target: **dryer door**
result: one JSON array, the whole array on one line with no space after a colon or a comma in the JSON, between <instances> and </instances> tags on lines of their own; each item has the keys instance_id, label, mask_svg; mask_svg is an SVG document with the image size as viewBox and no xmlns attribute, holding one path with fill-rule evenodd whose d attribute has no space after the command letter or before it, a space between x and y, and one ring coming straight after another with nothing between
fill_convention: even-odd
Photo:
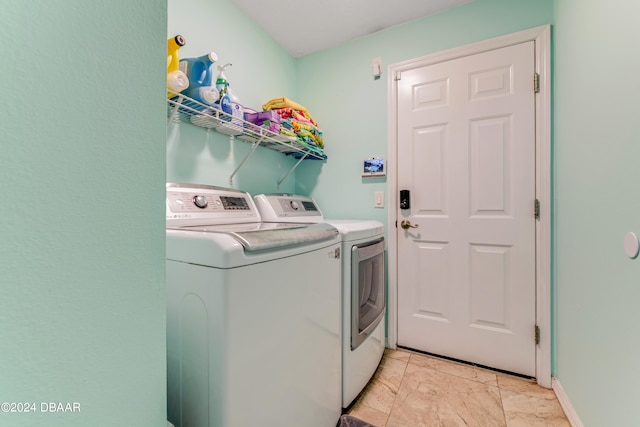
<instances>
[{"instance_id":1,"label":"dryer door","mask_svg":"<svg viewBox=\"0 0 640 427\"><path fill-rule=\"evenodd\" d=\"M386 306L385 291L385 273L384 262L385 246L384 237L380 239L358 245L352 246L351 285L352 296L351 343L351 349L355 350L373 331L383 318Z\"/></svg>"}]
</instances>

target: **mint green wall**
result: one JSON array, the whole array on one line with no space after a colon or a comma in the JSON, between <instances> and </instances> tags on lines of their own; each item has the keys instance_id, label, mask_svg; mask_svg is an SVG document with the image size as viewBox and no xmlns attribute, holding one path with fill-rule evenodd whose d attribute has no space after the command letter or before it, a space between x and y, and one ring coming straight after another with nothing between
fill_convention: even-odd
<instances>
[{"instance_id":1,"label":"mint green wall","mask_svg":"<svg viewBox=\"0 0 640 427\"><path fill-rule=\"evenodd\" d=\"M555 80L556 230L557 358L557 376L584 424L588 426L640 426L640 382L640 347L637 336L640 319L640 260L631 260L623 253L623 236L630 231L640 234L640 200L635 179L640 158L639 95L640 58L638 54L640 3L623 0L594 1L556 0L554 8Z\"/></svg>"},{"instance_id":2,"label":"mint green wall","mask_svg":"<svg viewBox=\"0 0 640 427\"><path fill-rule=\"evenodd\" d=\"M219 62L215 65L234 64L224 72L244 106L259 110L264 102L276 97L285 96L295 99L295 60L253 23L229 0L168 0L168 38L180 33L186 40L186 45L180 49L180 58L201 56L211 51L218 53ZM167 181L206 184L237 188L256 194L264 192L293 191L295 183L295 174L290 175L278 189L277 182L295 164L295 160L280 153L260 146L241 168L230 185L229 176L251 148L250 144L237 140L230 144L230 137L187 124L171 125L168 131L167 146Z\"/></svg>"},{"instance_id":3,"label":"mint green wall","mask_svg":"<svg viewBox=\"0 0 640 427\"><path fill-rule=\"evenodd\" d=\"M184 125L169 128L165 155L165 114L163 54L167 35L182 34L188 39L182 56L193 56L215 49L222 63L233 62L227 76L244 103L255 108L269 98L287 95L306 105L326 132L328 163L308 161L279 189L316 196L327 216L377 219L386 222L386 209L373 209L373 191L387 191L385 179L363 180L360 175L361 160L371 156L386 157L387 76L374 81L370 74L371 58L382 56L384 67L392 63L544 24L554 22L554 143L556 330L554 371L585 425L638 425L640 414L637 410L640 347L633 340L637 318L639 261L625 258L621 241L627 230L640 233L639 202L631 180L639 155L636 96L640 69L635 43L640 5L622 0L584 2L577 0L482 0L296 60L285 54L227 0L173 0L165 1L95 3L88 9L76 0L63 3L4 2L0 16L0 34L5 44L0 75L11 76L11 85L5 85L0 128L3 202L0 206L0 365L4 367L0 385L0 402L80 402L80 414L0 414L0 426L165 425L164 256L164 179L228 186L228 176L249 145ZM233 186L253 192L276 191L275 182L294 161L261 147L240 172Z\"/></svg>"},{"instance_id":4,"label":"mint green wall","mask_svg":"<svg viewBox=\"0 0 640 427\"><path fill-rule=\"evenodd\" d=\"M77 1L49 2L31 1L2 2L0 17L0 38L3 44L0 71L3 81L0 128L0 219L0 402L36 402L37 413L0 413L0 426L166 426L165 358L164 229L165 102L163 97L166 8L165 0L90 2ZM40 413L40 402L79 402L80 413Z\"/></svg>"},{"instance_id":5,"label":"mint green wall","mask_svg":"<svg viewBox=\"0 0 640 427\"><path fill-rule=\"evenodd\" d=\"M550 23L552 19L552 0L476 0L470 4L365 37L300 59L297 70L298 81L297 92L300 102L307 106L323 128L329 159L325 165L307 162L300 167L296 177L297 191L310 194L317 200L326 216L375 219L386 222L386 209L373 208L374 191L385 191L386 198L396 196L387 192L386 179L363 179L360 175L363 159L369 157L387 157L387 81L386 67L391 64L478 41ZM376 57L382 57L384 72L380 80L373 80L371 73L371 60Z\"/></svg>"}]
</instances>

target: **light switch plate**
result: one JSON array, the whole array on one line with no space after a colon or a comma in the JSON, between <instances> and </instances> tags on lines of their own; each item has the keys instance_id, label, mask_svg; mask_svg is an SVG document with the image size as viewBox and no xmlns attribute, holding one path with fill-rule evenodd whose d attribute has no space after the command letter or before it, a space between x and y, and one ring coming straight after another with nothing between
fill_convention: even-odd
<instances>
[{"instance_id":1,"label":"light switch plate","mask_svg":"<svg viewBox=\"0 0 640 427\"><path fill-rule=\"evenodd\" d=\"M384 206L384 192L375 192L374 195L374 207L377 208L383 208Z\"/></svg>"},{"instance_id":2,"label":"light switch plate","mask_svg":"<svg viewBox=\"0 0 640 427\"><path fill-rule=\"evenodd\" d=\"M376 78L380 78L380 77L382 73L382 58L380 57L375 57L377 58L373 58L371 66L372 70L372 75Z\"/></svg>"}]
</instances>

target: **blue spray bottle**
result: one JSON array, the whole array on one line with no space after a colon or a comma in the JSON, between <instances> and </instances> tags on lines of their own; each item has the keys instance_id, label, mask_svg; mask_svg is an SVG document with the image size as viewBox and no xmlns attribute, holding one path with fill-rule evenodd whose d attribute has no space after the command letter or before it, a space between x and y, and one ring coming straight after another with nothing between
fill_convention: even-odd
<instances>
[{"instance_id":1,"label":"blue spray bottle","mask_svg":"<svg viewBox=\"0 0 640 427\"><path fill-rule=\"evenodd\" d=\"M213 105L218 100L219 96L218 90L213 84L213 65L218 58L215 52L207 53L209 54L194 58L186 58L180 61L180 69L189 77L190 85L188 89L184 91L185 95L201 103L208 105Z\"/></svg>"}]
</instances>

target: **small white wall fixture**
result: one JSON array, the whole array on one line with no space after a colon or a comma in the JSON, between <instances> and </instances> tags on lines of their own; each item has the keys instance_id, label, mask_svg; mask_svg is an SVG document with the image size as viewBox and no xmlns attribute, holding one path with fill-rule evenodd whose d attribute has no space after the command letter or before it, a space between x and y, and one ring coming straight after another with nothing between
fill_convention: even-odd
<instances>
[{"instance_id":1,"label":"small white wall fixture","mask_svg":"<svg viewBox=\"0 0 640 427\"><path fill-rule=\"evenodd\" d=\"M535 71L539 78L539 89L536 95L536 198L539 202L539 216L536 226L536 323L540 331L539 342L536 346L536 377L538 384L546 388L552 388L551 365L551 193L551 81L550 51L551 29L550 24L503 36L397 63L388 65L388 187L388 223L390 227L396 223L398 206L397 169L397 86L395 80L398 73L409 70L534 40L535 48ZM388 235L389 269L388 326L387 347L397 348L397 240L395 231Z\"/></svg>"}]
</instances>

